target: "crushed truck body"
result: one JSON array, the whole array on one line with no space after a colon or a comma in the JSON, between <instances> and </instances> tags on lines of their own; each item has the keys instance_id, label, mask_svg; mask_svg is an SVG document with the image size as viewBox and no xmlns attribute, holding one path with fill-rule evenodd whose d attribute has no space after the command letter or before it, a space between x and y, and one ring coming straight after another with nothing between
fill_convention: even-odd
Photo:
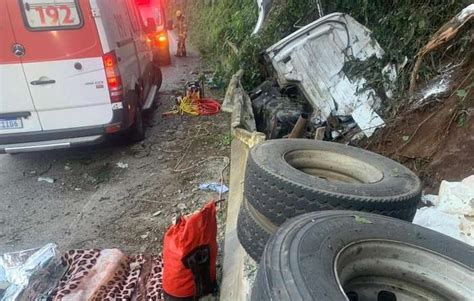
<instances>
[{"instance_id":1,"label":"crushed truck body","mask_svg":"<svg viewBox=\"0 0 474 301\"><path fill-rule=\"evenodd\" d=\"M361 129L367 136L371 136L375 128L383 126L380 118L375 112L380 106L381 101L374 90L365 88L366 80L362 78L355 80L350 79L342 69L349 59L366 60L374 56L380 59L384 56L384 51L378 43L371 35L371 31L346 14L340 13L332 13L304 27L283 39L266 50L264 55L266 60L272 67L279 85L283 87L290 85L295 85L314 108L314 112L312 117L313 123L323 123L331 116L352 116L355 111L360 113L359 107L364 107L363 112L367 112L366 116L357 115L357 119L362 120Z\"/></svg>"}]
</instances>

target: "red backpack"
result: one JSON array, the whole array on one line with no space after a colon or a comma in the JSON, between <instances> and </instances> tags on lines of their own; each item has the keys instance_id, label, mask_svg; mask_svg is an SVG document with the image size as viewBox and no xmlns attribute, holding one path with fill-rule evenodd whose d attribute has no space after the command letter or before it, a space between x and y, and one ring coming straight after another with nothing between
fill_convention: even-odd
<instances>
[{"instance_id":1,"label":"red backpack","mask_svg":"<svg viewBox=\"0 0 474 301\"><path fill-rule=\"evenodd\" d=\"M217 290L216 273L217 241L217 231L216 206L215 202L211 202L204 207L201 211L185 217L181 217L177 220L176 224L170 227L166 233L164 239L163 264L163 289L168 299L199 298L214 292Z\"/></svg>"}]
</instances>

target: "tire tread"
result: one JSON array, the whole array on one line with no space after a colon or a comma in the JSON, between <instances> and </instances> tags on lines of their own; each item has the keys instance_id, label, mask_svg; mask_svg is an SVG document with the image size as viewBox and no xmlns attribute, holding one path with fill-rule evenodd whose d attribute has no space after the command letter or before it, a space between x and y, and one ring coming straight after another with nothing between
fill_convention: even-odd
<instances>
[{"instance_id":1,"label":"tire tread","mask_svg":"<svg viewBox=\"0 0 474 301\"><path fill-rule=\"evenodd\" d=\"M252 215L247 206L242 202L239 213L237 225L237 232L238 238L241 244L246 251L255 261L259 262L262 255L267 242L269 239L272 233L268 232ZM247 202L245 199L243 202Z\"/></svg>"},{"instance_id":2,"label":"tire tread","mask_svg":"<svg viewBox=\"0 0 474 301\"><path fill-rule=\"evenodd\" d=\"M354 196L319 190L315 188L311 189L292 181L287 180L286 178L268 171L262 163L257 162L254 157L252 150L248 158L245 182L245 187L244 194L254 208L264 215L274 223L280 225L288 219L301 214L322 210L350 210L361 211L389 216L408 221L412 221L414 217L421 194L421 188L415 191L411 191L403 195L389 197L379 198L375 201L368 197Z\"/></svg>"}]
</instances>

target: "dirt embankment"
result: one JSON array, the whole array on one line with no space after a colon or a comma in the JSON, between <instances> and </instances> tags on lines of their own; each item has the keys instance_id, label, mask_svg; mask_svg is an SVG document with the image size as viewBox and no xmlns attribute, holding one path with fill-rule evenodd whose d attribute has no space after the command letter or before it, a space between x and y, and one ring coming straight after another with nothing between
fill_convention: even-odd
<instances>
[{"instance_id":1,"label":"dirt embankment","mask_svg":"<svg viewBox=\"0 0 474 301\"><path fill-rule=\"evenodd\" d=\"M373 140L363 142L361 146L389 157L402 163L414 171L422 178L427 192L436 193L442 180L457 181L474 174L474 98L472 89L474 81L474 64L472 63L457 73L448 97L437 99L431 104L426 105L418 109L404 109L393 122L385 128L379 131Z\"/></svg>"}]
</instances>

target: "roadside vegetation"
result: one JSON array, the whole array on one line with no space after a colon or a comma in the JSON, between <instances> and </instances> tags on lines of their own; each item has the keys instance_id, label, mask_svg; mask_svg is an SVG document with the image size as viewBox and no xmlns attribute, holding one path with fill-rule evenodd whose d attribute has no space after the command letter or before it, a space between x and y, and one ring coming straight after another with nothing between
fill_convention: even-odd
<instances>
[{"instance_id":1,"label":"roadside vegetation","mask_svg":"<svg viewBox=\"0 0 474 301\"><path fill-rule=\"evenodd\" d=\"M254 0L228 0L212 1L198 0L188 7L190 22L190 33L191 41L214 66L215 70L214 80L224 87L232 75L240 68L245 68L244 85L248 90L254 87L266 76L259 62L259 53L276 42L302 26L315 20L319 17L316 1L284 0L276 0L263 30L257 36L250 36L257 19L257 8ZM401 70L397 81L393 100L385 106L394 113L404 103L409 84L409 78L418 50L424 46L438 29L472 1L468 0L406 0L384 1L356 0L321 0L324 13L341 12L347 13L373 31L374 36L387 53L382 61L370 60L364 63L349 61L347 67L352 75L365 77L371 87L378 91L386 80L380 70L389 62L404 66ZM472 36L466 35L449 48L449 53L443 52L431 55L420 71L420 79L428 79L436 75L443 63L443 58L449 57L452 62L472 54Z\"/></svg>"}]
</instances>

